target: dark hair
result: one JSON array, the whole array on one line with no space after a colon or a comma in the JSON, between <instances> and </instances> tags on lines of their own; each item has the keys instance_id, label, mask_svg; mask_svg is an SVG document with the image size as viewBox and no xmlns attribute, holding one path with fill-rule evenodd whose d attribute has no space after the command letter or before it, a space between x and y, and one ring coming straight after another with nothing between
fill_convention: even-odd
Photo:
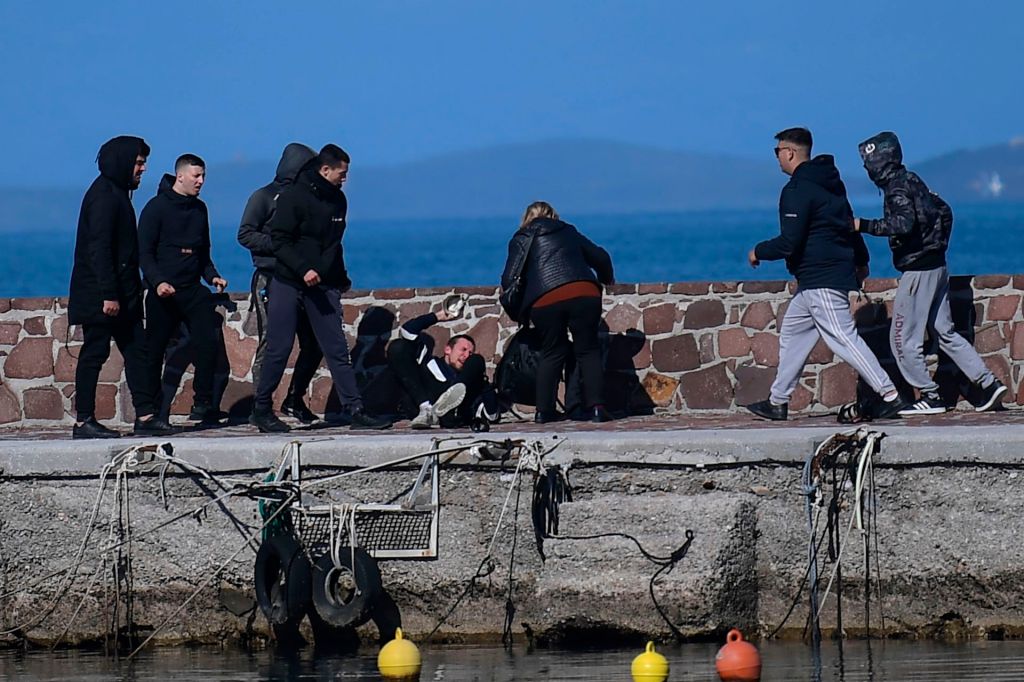
<instances>
[{"instance_id":1,"label":"dark hair","mask_svg":"<svg viewBox=\"0 0 1024 682\"><path fill-rule=\"evenodd\" d=\"M812 134L807 128L799 127L784 129L775 135L775 139L780 142L786 142L798 147L805 148L809 153L813 144Z\"/></svg>"},{"instance_id":2,"label":"dark hair","mask_svg":"<svg viewBox=\"0 0 1024 682\"><path fill-rule=\"evenodd\" d=\"M458 334L449 338L449 340L445 343L446 347L453 348L456 343L461 339L464 339L471 343L475 349L476 344L475 340L471 336L467 334Z\"/></svg>"},{"instance_id":3,"label":"dark hair","mask_svg":"<svg viewBox=\"0 0 1024 682\"><path fill-rule=\"evenodd\" d=\"M350 158L347 152L335 144L328 143L319 152L316 163L317 167L327 166L334 169L344 163L350 163Z\"/></svg>"},{"instance_id":4,"label":"dark hair","mask_svg":"<svg viewBox=\"0 0 1024 682\"><path fill-rule=\"evenodd\" d=\"M186 166L197 166L205 169L205 162L198 156L190 153L186 153L178 157L175 163L175 171L176 173Z\"/></svg>"}]
</instances>

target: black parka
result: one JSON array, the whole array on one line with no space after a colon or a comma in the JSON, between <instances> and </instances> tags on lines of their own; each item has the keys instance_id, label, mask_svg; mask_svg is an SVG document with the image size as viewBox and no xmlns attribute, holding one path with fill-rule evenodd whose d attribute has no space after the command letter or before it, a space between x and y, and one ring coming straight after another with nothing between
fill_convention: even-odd
<instances>
[{"instance_id":1,"label":"black parka","mask_svg":"<svg viewBox=\"0 0 1024 682\"><path fill-rule=\"evenodd\" d=\"M110 322L112 318L103 314L103 302L107 300L118 301L121 309L116 319L124 321L141 317L141 300L142 287L139 272L139 252L136 217L131 200L131 194L134 166L139 155L148 155L148 147L140 137L120 136L108 141L100 148L97 159L100 172L83 197L78 224L73 268L70 283L68 315L70 324L90 324Z\"/></svg>"},{"instance_id":2,"label":"black parka","mask_svg":"<svg viewBox=\"0 0 1024 682\"><path fill-rule=\"evenodd\" d=\"M144 207L139 220L140 261L147 286L154 289L165 282L177 288L198 287L201 278L212 284L213 279L220 276L212 261L208 212L205 203L197 197L183 195L174 191L175 175L164 174L156 195Z\"/></svg>"}]
</instances>

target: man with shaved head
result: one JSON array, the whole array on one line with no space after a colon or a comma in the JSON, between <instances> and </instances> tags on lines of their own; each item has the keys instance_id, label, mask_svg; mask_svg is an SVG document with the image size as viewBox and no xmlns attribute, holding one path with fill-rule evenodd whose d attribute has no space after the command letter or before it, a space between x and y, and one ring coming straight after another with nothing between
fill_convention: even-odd
<instances>
[{"instance_id":1,"label":"man with shaved head","mask_svg":"<svg viewBox=\"0 0 1024 682\"><path fill-rule=\"evenodd\" d=\"M216 329L222 322L215 311L211 291L201 284L202 279L222 293L228 282L220 276L211 258L209 219L206 204L198 198L205 181L205 162L195 154L183 154L175 162L175 174L163 176L156 196L148 202L139 219L140 258L143 275L148 287L146 302L148 380L155 386L160 386L164 355L171 337L183 322L187 327L195 353L194 402L189 416L191 420L209 423L223 417L213 400L213 380L216 357Z\"/></svg>"}]
</instances>

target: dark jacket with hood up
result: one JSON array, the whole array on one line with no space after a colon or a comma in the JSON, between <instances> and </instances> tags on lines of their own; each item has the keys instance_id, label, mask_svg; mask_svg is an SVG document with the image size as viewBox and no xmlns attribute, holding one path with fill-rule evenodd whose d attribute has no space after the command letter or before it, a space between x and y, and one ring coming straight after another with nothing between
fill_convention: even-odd
<instances>
[{"instance_id":1,"label":"dark jacket with hood up","mask_svg":"<svg viewBox=\"0 0 1024 682\"><path fill-rule=\"evenodd\" d=\"M200 285L200 277L212 285L212 280L220 276L211 259L210 232L207 206L197 197L186 196L174 191L175 176L166 173L161 180L156 196L147 203L139 218L140 259L144 278L148 286L155 290L160 283L168 283L177 289Z\"/></svg>"},{"instance_id":2,"label":"dark jacket with hood up","mask_svg":"<svg viewBox=\"0 0 1024 682\"><path fill-rule=\"evenodd\" d=\"M853 228L853 215L842 180L831 155L820 155L799 165L781 192L779 207L781 235L756 245L755 254L758 259L766 261L785 259L788 271L794 275L800 289L827 288L845 291L859 290L855 267L867 265L869 256L862 237Z\"/></svg>"},{"instance_id":3,"label":"dark jacket with hood up","mask_svg":"<svg viewBox=\"0 0 1024 682\"><path fill-rule=\"evenodd\" d=\"M861 143L858 148L869 178L884 192L884 217L880 219L861 219L860 232L888 238L895 268L902 272L910 270L930 270L946 265L946 255L952 228L952 212L947 204L929 189L919 176L907 170L902 161L902 150L897 136L890 132L883 132Z\"/></svg>"},{"instance_id":4,"label":"dark jacket with hood up","mask_svg":"<svg viewBox=\"0 0 1024 682\"><path fill-rule=\"evenodd\" d=\"M506 290L512 283L514 274L525 256L526 261L522 276L525 283L521 320L536 300L546 293L565 284L580 281L588 281L609 284L614 283L614 273L611 259L608 253L579 232L573 225L555 219L539 218L517 231L509 242L507 259L501 279L501 287ZM527 254L527 249L531 233L535 236Z\"/></svg>"},{"instance_id":5,"label":"dark jacket with hood up","mask_svg":"<svg viewBox=\"0 0 1024 682\"><path fill-rule=\"evenodd\" d=\"M274 181L256 190L249 199L244 209L237 237L239 243L250 251L253 263L256 269L267 274L273 274L276 264L271 241L269 224L276 210L276 200L283 190L294 183L300 171L306 163L316 156L316 152L307 146L299 143L290 143L285 147L278 165Z\"/></svg>"},{"instance_id":6,"label":"dark jacket with hood up","mask_svg":"<svg viewBox=\"0 0 1024 682\"><path fill-rule=\"evenodd\" d=\"M296 287L305 287L304 276L309 270L317 271L323 286L347 291L351 286L344 260L342 240L346 228L347 200L341 189L327 182L314 167L314 163L308 162L292 186L285 188L278 197L276 212L270 223L270 231L273 253L276 258L275 277Z\"/></svg>"},{"instance_id":7,"label":"dark jacket with hood up","mask_svg":"<svg viewBox=\"0 0 1024 682\"><path fill-rule=\"evenodd\" d=\"M113 319L103 314L103 300L116 300L120 303L119 321L141 318L140 300L142 288L139 272L139 250L135 212L130 198L135 161L140 154L147 156L149 151L141 137L121 136L110 140L101 147L97 157L100 174L90 186L83 199L78 224L69 296L69 321L73 324L88 324L109 322Z\"/></svg>"}]
</instances>

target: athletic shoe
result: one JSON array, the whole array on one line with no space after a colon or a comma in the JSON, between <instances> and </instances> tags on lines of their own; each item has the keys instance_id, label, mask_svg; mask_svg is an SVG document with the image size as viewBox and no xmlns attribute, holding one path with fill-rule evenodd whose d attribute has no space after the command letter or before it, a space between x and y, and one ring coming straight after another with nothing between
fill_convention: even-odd
<instances>
[{"instance_id":1,"label":"athletic shoe","mask_svg":"<svg viewBox=\"0 0 1024 682\"><path fill-rule=\"evenodd\" d=\"M133 435L138 436L161 436L172 435L180 433L180 429L172 425L166 420L158 416L154 416L147 420L136 418L133 427Z\"/></svg>"},{"instance_id":2,"label":"athletic shoe","mask_svg":"<svg viewBox=\"0 0 1024 682\"><path fill-rule=\"evenodd\" d=\"M566 420L566 415L557 411L549 412L537 410L534 415L534 422L540 424L552 423Z\"/></svg>"},{"instance_id":3,"label":"athletic shoe","mask_svg":"<svg viewBox=\"0 0 1024 682\"><path fill-rule=\"evenodd\" d=\"M369 415L361 409L351 414L351 421L350 430L382 430L391 428L392 424L390 420L380 417Z\"/></svg>"},{"instance_id":4,"label":"athletic shoe","mask_svg":"<svg viewBox=\"0 0 1024 682\"><path fill-rule=\"evenodd\" d=\"M912 410L913 406L901 396L897 396L896 398L890 401L880 400L874 405L872 418L879 419L897 419L908 410Z\"/></svg>"},{"instance_id":5,"label":"athletic shoe","mask_svg":"<svg viewBox=\"0 0 1024 682\"><path fill-rule=\"evenodd\" d=\"M189 421L196 421L205 424L211 424L218 423L228 418L228 414L210 405L196 403L192 407L188 416Z\"/></svg>"},{"instance_id":6,"label":"athletic shoe","mask_svg":"<svg viewBox=\"0 0 1024 682\"><path fill-rule=\"evenodd\" d=\"M284 433L288 432L292 429L277 417L272 410L260 411L254 409L250 417L250 423L256 426L261 433Z\"/></svg>"},{"instance_id":7,"label":"athletic shoe","mask_svg":"<svg viewBox=\"0 0 1024 682\"><path fill-rule=\"evenodd\" d=\"M117 431L113 430L101 424L94 417L90 417L81 423L73 425L73 439L111 439L118 438L122 435Z\"/></svg>"},{"instance_id":8,"label":"athletic shoe","mask_svg":"<svg viewBox=\"0 0 1024 682\"><path fill-rule=\"evenodd\" d=\"M981 402L975 408L975 412L984 412L995 408L1002 403L1000 399L1007 391L1007 387L998 380L986 387L980 389Z\"/></svg>"},{"instance_id":9,"label":"athletic shoe","mask_svg":"<svg viewBox=\"0 0 1024 682\"><path fill-rule=\"evenodd\" d=\"M919 400L911 405L906 409L899 411L899 415L903 417L926 415L933 415L945 413L947 409L937 392L924 392Z\"/></svg>"},{"instance_id":10,"label":"athletic shoe","mask_svg":"<svg viewBox=\"0 0 1024 682\"><path fill-rule=\"evenodd\" d=\"M300 396L288 396L282 404L280 410L284 414L292 417L305 424L310 424L318 420L317 415L310 410Z\"/></svg>"},{"instance_id":11,"label":"athletic shoe","mask_svg":"<svg viewBox=\"0 0 1024 682\"><path fill-rule=\"evenodd\" d=\"M410 421L410 428L418 430L423 430L432 428L438 422L433 412L433 408L429 403L420 405L418 414Z\"/></svg>"},{"instance_id":12,"label":"athletic shoe","mask_svg":"<svg viewBox=\"0 0 1024 682\"><path fill-rule=\"evenodd\" d=\"M460 406L466 395L466 386L461 383L456 383L443 392L432 404L421 405L418 414L410 423L412 429L428 429L440 424L440 419Z\"/></svg>"},{"instance_id":13,"label":"athletic shoe","mask_svg":"<svg viewBox=\"0 0 1024 682\"><path fill-rule=\"evenodd\" d=\"M788 419L788 403L777 405L767 399L744 406L749 411L755 415L773 421L784 421Z\"/></svg>"}]
</instances>

